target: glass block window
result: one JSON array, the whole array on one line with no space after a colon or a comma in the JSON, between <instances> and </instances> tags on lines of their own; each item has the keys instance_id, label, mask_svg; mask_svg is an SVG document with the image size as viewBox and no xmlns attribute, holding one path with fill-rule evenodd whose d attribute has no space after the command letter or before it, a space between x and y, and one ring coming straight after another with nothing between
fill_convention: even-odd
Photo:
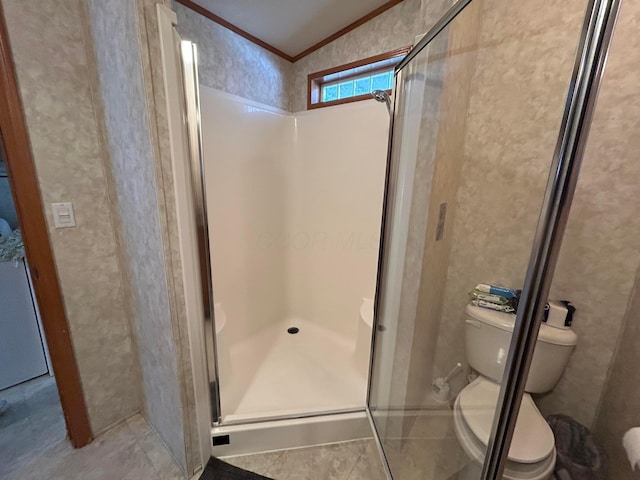
<instances>
[{"instance_id":1,"label":"glass block window","mask_svg":"<svg viewBox=\"0 0 640 480\"><path fill-rule=\"evenodd\" d=\"M369 58L356 62L309 75L308 109L341 104L361 100L371 99L371 93L375 90L384 90L390 93L393 88L394 80L394 68L409 51L410 47Z\"/></svg>"},{"instance_id":2,"label":"glass block window","mask_svg":"<svg viewBox=\"0 0 640 480\"><path fill-rule=\"evenodd\" d=\"M393 87L393 66L385 71L367 75L347 81L339 80L332 82L328 82L321 85L321 102L328 102L345 99L357 96L366 95L370 94L373 90L391 90Z\"/></svg>"}]
</instances>

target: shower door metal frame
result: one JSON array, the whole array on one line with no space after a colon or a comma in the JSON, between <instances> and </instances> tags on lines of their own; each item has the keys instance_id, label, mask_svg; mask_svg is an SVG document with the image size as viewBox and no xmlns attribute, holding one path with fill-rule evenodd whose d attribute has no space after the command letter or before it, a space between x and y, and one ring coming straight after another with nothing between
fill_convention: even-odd
<instances>
[{"instance_id":1,"label":"shower door metal frame","mask_svg":"<svg viewBox=\"0 0 640 480\"><path fill-rule=\"evenodd\" d=\"M387 169L385 177L384 198L381 219L380 244L378 258L378 265L376 283L376 291L374 299L374 324L372 330L372 334L369 373L366 401L366 409L371 418L370 407L372 391L372 380L375 357L376 343L376 333L379 326L377 313L380 309L382 302L381 288L382 282L387 276L385 257L390 240L389 217L396 191L395 181L398 173L398 162L393 162L394 130L396 123L396 113L398 109L398 98L403 97L404 91L403 71L406 66L425 48L430 44L432 40L456 18L473 0L458 0L434 25L399 63L394 70L394 77L393 100L390 111L389 134L387 153Z\"/></svg>"},{"instance_id":2,"label":"shower door metal frame","mask_svg":"<svg viewBox=\"0 0 640 480\"><path fill-rule=\"evenodd\" d=\"M211 406L211 418L214 425L221 423L222 414L221 409L216 330L214 308L214 300L209 232L202 138L198 68L197 45L187 40L181 40L179 46L183 78L185 117L189 153L194 215L196 223L196 233L198 248L199 269L203 304L203 318L205 330L205 342Z\"/></svg>"},{"instance_id":3,"label":"shower door metal frame","mask_svg":"<svg viewBox=\"0 0 640 480\"><path fill-rule=\"evenodd\" d=\"M598 93L620 5L620 0L590 0L586 12L556 148L553 157L546 190L536 232L503 378L501 390L483 467L482 480L494 480L502 478L533 355L544 307L547 299L569 214L589 133ZM385 275L385 245L389 240L389 210L395 189L394 181L398 165L393 158L393 143L395 114L402 87L403 70L418 54L461 13L474 0L458 0L424 36L413 49L395 68L396 85L388 148L388 159L378 271L378 286L375 299L375 312L367 403L367 411L379 450L385 455L370 408L376 338L382 294L380 286ZM393 478L385 458L384 465L387 476Z\"/></svg>"}]
</instances>

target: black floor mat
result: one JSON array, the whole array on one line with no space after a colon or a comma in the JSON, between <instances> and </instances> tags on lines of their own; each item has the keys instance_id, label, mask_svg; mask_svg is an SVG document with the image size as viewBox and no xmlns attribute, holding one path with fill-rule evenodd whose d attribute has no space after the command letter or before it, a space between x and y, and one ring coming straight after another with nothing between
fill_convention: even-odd
<instances>
[{"instance_id":1,"label":"black floor mat","mask_svg":"<svg viewBox=\"0 0 640 480\"><path fill-rule=\"evenodd\" d=\"M221 460L214 457L211 457L199 479L200 480L273 480L268 478L239 468L226 463Z\"/></svg>"}]
</instances>

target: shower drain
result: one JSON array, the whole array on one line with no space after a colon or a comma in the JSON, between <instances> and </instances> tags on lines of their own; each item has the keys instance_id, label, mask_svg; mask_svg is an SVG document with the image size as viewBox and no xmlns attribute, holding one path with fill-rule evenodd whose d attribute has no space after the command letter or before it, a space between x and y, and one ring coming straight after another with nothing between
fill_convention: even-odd
<instances>
[{"instance_id":1,"label":"shower drain","mask_svg":"<svg viewBox=\"0 0 640 480\"><path fill-rule=\"evenodd\" d=\"M287 332L290 334L297 334L299 332L299 328L297 327L291 327L287 329Z\"/></svg>"}]
</instances>

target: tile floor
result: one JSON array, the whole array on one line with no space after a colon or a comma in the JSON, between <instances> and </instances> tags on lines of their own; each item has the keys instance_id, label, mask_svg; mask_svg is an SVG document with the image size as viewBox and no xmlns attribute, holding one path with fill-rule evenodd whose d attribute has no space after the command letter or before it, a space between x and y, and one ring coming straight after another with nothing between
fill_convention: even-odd
<instances>
[{"instance_id":1,"label":"tile floor","mask_svg":"<svg viewBox=\"0 0 640 480\"><path fill-rule=\"evenodd\" d=\"M141 415L136 415L122 422L97 438L85 448L76 451L68 444L54 380L48 377L42 378L0 393L0 400L8 399L12 406L0 419L0 480L48 480L52 479L113 480L181 480L185 478L160 440ZM375 442L371 439L357 441L229 458L223 459L229 463L277 480L386 480ZM417 417L407 438L399 439L385 439L386 452L395 477L404 480L442 480L454 478L467 461L459 447L452 426L450 413L421 415Z\"/></svg>"},{"instance_id":2,"label":"tile floor","mask_svg":"<svg viewBox=\"0 0 640 480\"><path fill-rule=\"evenodd\" d=\"M7 480L81 479L86 480L181 480L185 478L160 440L152 430L141 415L135 415L96 438L92 443L81 449L75 450L65 439L34 459L26 465L5 477L0 477Z\"/></svg>"},{"instance_id":3,"label":"tile floor","mask_svg":"<svg viewBox=\"0 0 640 480\"><path fill-rule=\"evenodd\" d=\"M6 411L0 416L0 479L5 478L10 472L20 469L41 453L45 452L57 444L65 440L66 434L66 429L54 378L46 375L0 392L0 402L7 401Z\"/></svg>"},{"instance_id":4,"label":"tile floor","mask_svg":"<svg viewBox=\"0 0 640 480\"><path fill-rule=\"evenodd\" d=\"M141 415L136 415L122 422L97 438L88 446L80 450L73 449L66 439L66 431L54 378L45 376L0 392L0 400L7 400L11 406L0 418L0 480L76 480L129 480L183 480L184 476L162 443Z\"/></svg>"},{"instance_id":5,"label":"tile floor","mask_svg":"<svg viewBox=\"0 0 640 480\"><path fill-rule=\"evenodd\" d=\"M253 472L278 480L382 480L386 479L377 449L373 439L369 439L321 446L226 458L222 458L226 462Z\"/></svg>"},{"instance_id":6,"label":"tile floor","mask_svg":"<svg viewBox=\"0 0 640 480\"><path fill-rule=\"evenodd\" d=\"M363 440L332 445L228 458L223 460L239 467L279 480L385 480L386 478L374 440ZM458 478L458 472L464 469L469 460L459 446L453 426L452 412L447 410L422 411L415 416L409 435L404 438L388 438L384 440L385 452L395 478L402 480L449 480Z\"/></svg>"}]
</instances>

